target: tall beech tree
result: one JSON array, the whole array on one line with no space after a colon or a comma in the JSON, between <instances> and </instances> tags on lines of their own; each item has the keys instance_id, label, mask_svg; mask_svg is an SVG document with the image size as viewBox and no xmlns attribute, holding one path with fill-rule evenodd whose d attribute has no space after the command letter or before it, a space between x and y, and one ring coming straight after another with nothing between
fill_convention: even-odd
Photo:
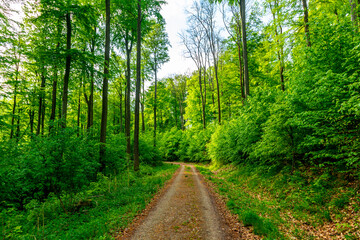
<instances>
[{"instance_id":1,"label":"tall beech tree","mask_svg":"<svg viewBox=\"0 0 360 240\"><path fill-rule=\"evenodd\" d=\"M156 139L157 117L157 93L158 71L161 65L169 61L168 49L170 44L167 33L165 31L165 22L162 21L158 23L154 23L150 32L148 33L145 45L148 51L148 63L154 75L154 92L155 90L154 97L155 95L154 102L154 146L156 146Z\"/></svg>"},{"instance_id":2,"label":"tall beech tree","mask_svg":"<svg viewBox=\"0 0 360 240\"><path fill-rule=\"evenodd\" d=\"M121 14L116 14L115 16L117 24L114 29L114 33L117 41L123 45L122 51L125 52L126 60L126 66L125 75L126 79L125 94L125 134L127 145L126 150L128 162L130 161L131 155L131 140L130 136L131 132L131 105L132 73L132 56L133 48L135 44L136 40L137 22L137 5L135 1L129 1L123 0L115 2L117 7L122 9Z\"/></svg>"},{"instance_id":3,"label":"tall beech tree","mask_svg":"<svg viewBox=\"0 0 360 240\"><path fill-rule=\"evenodd\" d=\"M71 66L71 62L72 58L71 51L72 30L72 23L71 16L72 14L68 5L68 8L66 12L66 32L67 30L66 39L66 51L67 49L66 58L66 64L64 77L63 84L62 103L61 114L61 119L63 128L67 127L66 126L67 109L68 101L68 91L70 76Z\"/></svg>"},{"instance_id":4,"label":"tall beech tree","mask_svg":"<svg viewBox=\"0 0 360 240\"><path fill-rule=\"evenodd\" d=\"M106 166L105 160L106 142L107 118L108 120L108 83L110 63L110 23L111 19L110 12L110 0L105 0L106 17L105 34L105 53L104 74L103 85L102 114L101 123L100 144L101 142L100 149L100 158L101 170L103 170Z\"/></svg>"},{"instance_id":5,"label":"tall beech tree","mask_svg":"<svg viewBox=\"0 0 360 240\"><path fill-rule=\"evenodd\" d=\"M139 157L139 118L140 99L141 79L141 46L142 40L141 42L142 30L141 26L142 20L142 0L138 0L138 8L137 29L137 48L136 69L136 82L135 103L135 112L134 133L134 170L137 171L139 170L139 166L140 162Z\"/></svg>"}]
</instances>

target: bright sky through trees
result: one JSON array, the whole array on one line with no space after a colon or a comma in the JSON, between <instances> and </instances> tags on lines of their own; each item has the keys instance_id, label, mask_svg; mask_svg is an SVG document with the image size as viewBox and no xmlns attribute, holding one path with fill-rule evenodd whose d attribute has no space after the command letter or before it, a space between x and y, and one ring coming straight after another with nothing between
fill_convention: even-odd
<instances>
[{"instance_id":1,"label":"bright sky through trees","mask_svg":"<svg viewBox=\"0 0 360 240\"><path fill-rule=\"evenodd\" d=\"M169 38L170 42L172 46L169 51L170 61L162 66L159 72L159 77L162 78L167 76L171 74L177 74L191 72L195 69L195 66L191 59L186 59L183 54L185 48L180 39L179 34L181 31L186 29L186 17L185 9L190 9L193 0L183 0L179 1L175 0L168 0L166 5L163 6L161 13L165 19L166 23L166 28Z\"/></svg>"}]
</instances>

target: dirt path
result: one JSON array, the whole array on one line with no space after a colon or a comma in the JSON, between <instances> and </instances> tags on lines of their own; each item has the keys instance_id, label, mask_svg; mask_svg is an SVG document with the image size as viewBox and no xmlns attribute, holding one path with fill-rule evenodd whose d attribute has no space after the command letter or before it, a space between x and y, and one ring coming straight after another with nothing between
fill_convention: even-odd
<instances>
[{"instance_id":1,"label":"dirt path","mask_svg":"<svg viewBox=\"0 0 360 240\"><path fill-rule=\"evenodd\" d=\"M233 219L226 219L229 214L224 214L224 207L220 207L218 202L205 184L201 175L196 171L194 166L182 164L179 170L167 188L156 201L147 211L143 217L134 222L134 226L129 228L130 230L119 239L149 240L154 239L227 239L252 239L249 235L249 229L244 229L245 233L237 228L241 228L237 222L235 226Z\"/></svg>"}]
</instances>

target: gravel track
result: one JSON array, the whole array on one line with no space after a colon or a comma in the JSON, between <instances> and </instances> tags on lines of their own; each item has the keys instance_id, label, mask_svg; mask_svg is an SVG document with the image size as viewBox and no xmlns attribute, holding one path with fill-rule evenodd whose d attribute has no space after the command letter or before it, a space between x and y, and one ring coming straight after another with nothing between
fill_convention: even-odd
<instances>
[{"instance_id":1,"label":"gravel track","mask_svg":"<svg viewBox=\"0 0 360 240\"><path fill-rule=\"evenodd\" d=\"M128 232L124 235L117 238L118 239L146 240L173 239L207 239L211 240L234 239L254 239L247 234L242 234L250 230L243 227L224 209L226 208L217 197L215 197L213 191L209 191L208 187L203 178L196 170L194 166L187 164L181 164L180 170L175 175L173 179L164 190L149 209L129 227Z\"/></svg>"}]
</instances>

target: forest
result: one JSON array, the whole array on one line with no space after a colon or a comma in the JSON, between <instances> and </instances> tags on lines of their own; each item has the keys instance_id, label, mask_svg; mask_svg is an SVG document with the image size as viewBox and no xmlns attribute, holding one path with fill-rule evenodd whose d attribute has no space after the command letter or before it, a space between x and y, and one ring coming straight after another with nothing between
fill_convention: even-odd
<instances>
[{"instance_id":1,"label":"forest","mask_svg":"<svg viewBox=\"0 0 360 240\"><path fill-rule=\"evenodd\" d=\"M189 162L198 164L197 168L227 200L227 207L256 234L266 239L334 239L325 234L332 232L341 239L360 239L360 67L360 2L356 0L195 0L187 11L187 28L179 34L186 51L182 54L194 63L196 69L190 73L172 74L164 78L158 78L159 71L170 59L169 51L174 43L170 43L161 9L172 0L0 0L0 236L4 239L111 239L127 227L178 168L165 162ZM21 11L14 9L15 2L23 7Z\"/></svg>"}]
</instances>

